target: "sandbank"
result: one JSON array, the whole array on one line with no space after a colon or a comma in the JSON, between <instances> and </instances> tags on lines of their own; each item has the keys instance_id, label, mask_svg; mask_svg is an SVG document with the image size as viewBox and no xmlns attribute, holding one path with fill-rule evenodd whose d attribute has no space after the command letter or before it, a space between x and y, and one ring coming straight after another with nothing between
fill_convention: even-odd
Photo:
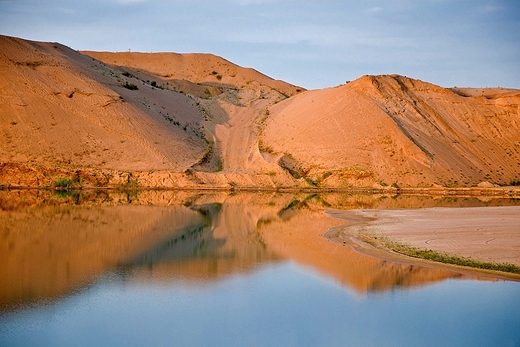
<instances>
[{"instance_id":1,"label":"sandbank","mask_svg":"<svg viewBox=\"0 0 520 347\"><path fill-rule=\"evenodd\" d=\"M498 263L507 263L520 266L520 206L506 206L501 207L441 208L364 210L332 211L327 212L333 217L348 220L349 224L329 230L324 236L335 242L353 246L356 250L383 258L402 261L404 257L382 247L366 241L368 237L385 237L393 241L420 249L429 249L438 252L483 262ZM518 277L512 273L512 277Z\"/></svg>"}]
</instances>

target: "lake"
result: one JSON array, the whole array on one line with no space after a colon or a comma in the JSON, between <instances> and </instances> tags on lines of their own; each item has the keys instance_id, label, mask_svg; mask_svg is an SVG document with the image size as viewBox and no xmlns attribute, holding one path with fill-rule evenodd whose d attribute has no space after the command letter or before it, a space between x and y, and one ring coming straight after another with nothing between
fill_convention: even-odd
<instances>
[{"instance_id":1,"label":"lake","mask_svg":"<svg viewBox=\"0 0 520 347\"><path fill-rule=\"evenodd\" d=\"M368 209L520 205L519 199L461 197L399 196L337 193L311 194L201 192L197 191L79 192L56 192L40 190L0 191L0 346L390 346L520 346L520 283L438 268L390 262L360 254L347 247L330 242L322 236L328 229L346 223L325 214L330 209Z\"/></svg>"}]
</instances>

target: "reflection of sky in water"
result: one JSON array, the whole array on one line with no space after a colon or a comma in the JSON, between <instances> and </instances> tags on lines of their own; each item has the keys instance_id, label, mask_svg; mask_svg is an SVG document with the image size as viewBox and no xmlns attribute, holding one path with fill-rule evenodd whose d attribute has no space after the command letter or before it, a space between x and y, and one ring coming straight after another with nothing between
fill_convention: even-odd
<instances>
[{"instance_id":1,"label":"reflection of sky in water","mask_svg":"<svg viewBox=\"0 0 520 347\"><path fill-rule=\"evenodd\" d=\"M239 194L214 196L173 192L140 192L131 205L116 193L97 196L82 198L91 205L82 206L54 201L43 192L20 192L32 199L13 197L13 193L0 192L0 221L0 244L5 246L0 255L0 346L313 346L439 346L520 345L520 282L482 281L454 272L382 261L330 242L320 235L330 227L344 222L327 217L323 210L333 208L382 208L519 204L516 200L439 199L400 196L392 198L375 196L327 195ZM25 207L25 202L40 198L53 203ZM157 201L169 201L162 205L152 205Z\"/></svg>"},{"instance_id":2,"label":"reflection of sky in water","mask_svg":"<svg viewBox=\"0 0 520 347\"><path fill-rule=\"evenodd\" d=\"M146 284L140 281L123 280L118 276L107 276L98 284L80 294L50 305L9 314L0 317L0 346L130 346L135 345L164 346L365 346L373 345L382 346L506 346L520 343L520 283L455 280L448 280L427 286L413 289L397 289L384 293L360 295L313 271L291 262L275 264L268 264L250 273L232 275L217 281L199 283L192 281L153 282Z\"/></svg>"}]
</instances>

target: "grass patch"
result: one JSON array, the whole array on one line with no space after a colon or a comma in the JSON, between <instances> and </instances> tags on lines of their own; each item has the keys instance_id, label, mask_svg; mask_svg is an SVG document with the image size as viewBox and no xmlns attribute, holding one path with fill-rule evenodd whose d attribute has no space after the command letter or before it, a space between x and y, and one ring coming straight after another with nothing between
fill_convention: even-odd
<instances>
[{"instance_id":1,"label":"grass patch","mask_svg":"<svg viewBox=\"0 0 520 347\"><path fill-rule=\"evenodd\" d=\"M319 184L310 178L308 177L305 178L306 183L313 187L318 187L319 185Z\"/></svg>"},{"instance_id":2,"label":"grass patch","mask_svg":"<svg viewBox=\"0 0 520 347\"><path fill-rule=\"evenodd\" d=\"M153 88L163 89L165 88L161 85L157 84L157 82L155 81L151 81L150 84Z\"/></svg>"},{"instance_id":3,"label":"grass patch","mask_svg":"<svg viewBox=\"0 0 520 347\"><path fill-rule=\"evenodd\" d=\"M270 153L274 153L274 149L270 146L267 145L260 140L259 139L258 146L259 150L262 152Z\"/></svg>"},{"instance_id":4,"label":"grass patch","mask_svg":"<svg viewBox=\"0 0 520 347\"><path fill-rule=\"evenodd\" d=\"M68 189L72 188L73 184L73 182L72 180L68 178L60 177L61 178L57 178L53 183L53 187L55 188L62 189Z\"/></svg>"},{"instance_id":5,"label":"grass patch","mask_svg":"<svg viewBox=\"0 0 520 347\"><path fill-rule=\"evenodd\" d=\"M123 87L130 90L138 90L138 88L135 84L129 83L127 80L124 85L123 83Z\"/></svg>"},{"instance_id":6,"label":"grass patch","mask_svg":"<svg viewBox=\"0 0 520 347\"><path fill-rule=\"evenodd\" d=\"M333 173L330 171L326 171L320 176L316 178L315 182L316 186L320 186L322 182L326 180L328 177L332 176Z\"/></svg>"},{"instance_id":7,"label":"grass patch","mask_svg":"<svg viewBox=\"0 0 520 347\"><path fill-rule=\"evenodd\" d=\"M482 269L497 271L520 274L520 267L509 263L493 263L474 260L470 258L460 257L439 252L429 249L422 249L388 240L389 239L379 237L385 246L398 253L417 258L461 266Z\"/></svg>"},{"instance_id":8,"label":"grass patch","mask_svg":"<svg viewBox=\"0 0 520 347\"><path fill-rule=\"evenodd\" d=\"M127 191L132 191L137 189L140 188L140 185L138 181L137 177L134 177L131 172L128 177L126 182L122 184L119 184L117 188L120 190Z\"/></svg>"},{"instance_id":9,"label":"grass patch","mask_svg":"<svg viewBox=\"0 0 520 347\"><path fill-rule=\"evenodd\" d=\"M132 190L140 187L139 182L138 184L137 179L129 179L128 182L121 186L125 190Z\"/></svg>"}]
</instances>

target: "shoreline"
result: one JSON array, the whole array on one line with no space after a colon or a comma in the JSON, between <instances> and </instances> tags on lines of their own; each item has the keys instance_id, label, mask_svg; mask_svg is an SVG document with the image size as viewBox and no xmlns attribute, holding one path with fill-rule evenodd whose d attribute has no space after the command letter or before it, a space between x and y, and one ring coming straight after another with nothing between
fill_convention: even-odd
<instances>
[{"instance_id":1,"label":"shoreline","mask_svg":"<svg viewBox=\"0 0 520 347\"><path fill-rule=\"evenodd\" d=\"M199 191L240 192L269 192L292 193L346 193L369 194L408 195L452 196L461 197L466 196L470 197L481 196L499 196L511 198L520 198L520 187L513 186L488 188L474 187L462 187L450 188L444 187L420 188L416 187L400 188L391 188L351 187L347 188L337 187L318 187L314 188L298 187L272 187L250 186L236 187L238 186L205 186L201 185L195 186L171 187L165 186L150 187L140 186L133 186L129 187L123 186L85 186L69 187L41 186L30 186L7 184L0 184L0 191L39 190L64 191L93 191L97 190L104 191Z\"/></svg>"},{"instance_id":2,"label":"shoreline","mask_svg":"<svg viewBox=\"0 0 520 347\"><path fill-rule=\"evenodd\" d=\"M351 210L347 211L333 210L326 212L329 216L347 221L347 224L329 230L322 235L332 242L353 248L357 252L393 262L447 269L458 272L490 278L520 281L520 274L445 263L407 255L397 252L390 248L385 240L421 250L431 250L438 253L481 262L488 262L496 264L508 263L520 267L520 207L507 206L502 207L440 208L375 210Z\"/></svg>"}]
</instances>

